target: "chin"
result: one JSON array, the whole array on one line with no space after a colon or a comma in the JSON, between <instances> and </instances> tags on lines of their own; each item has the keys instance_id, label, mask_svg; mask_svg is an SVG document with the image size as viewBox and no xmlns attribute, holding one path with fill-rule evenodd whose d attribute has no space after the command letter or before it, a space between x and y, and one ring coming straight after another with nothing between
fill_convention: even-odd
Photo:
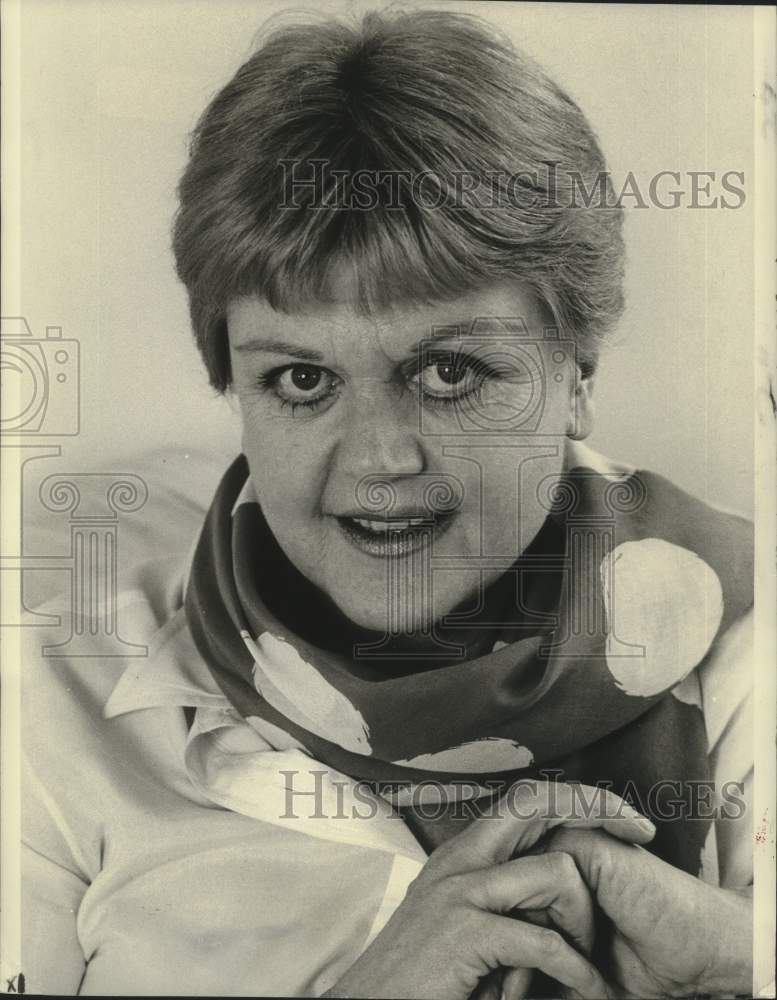
<instances>
[{"instance_id":1,"label":"chin","mask_svg":"<svg viewBox=\"0 0 777 1000\"><path fill-rule=\"evenodd\" d=\"M451 593L443 592L435 594L434 607L421 608L417 597L420 587L405 588L391 593L387 590L385 576L380 581L378 586L364 581L360 584L355 574L352 578L353 589L347 594L337 592L337 588L329 591L330 596L344 615L357 626L376 632L411 637L417 634L428 636L433 621L437 621L456 607L471 591ZM479 584L476 579L473 583L473 589Z\"/></svg>"},{"instance_id":2,"label":"chin","mask_svg":"<svg viewBox=\"0 0 777 1000\"><path fill-rule=\"evenodd\" d=\"M391 628L390 622L393 616L389 615L389 597L384 585L380 587L371 588L367 586L355 588L359 592L339 593L330 591L330 595L342 613L358 627L381 633L387 633ZM407 628L410 623L403 622L402 627ZM415 629L417 623L413 622L411 627Z\"/></svg>"}]
</instances>

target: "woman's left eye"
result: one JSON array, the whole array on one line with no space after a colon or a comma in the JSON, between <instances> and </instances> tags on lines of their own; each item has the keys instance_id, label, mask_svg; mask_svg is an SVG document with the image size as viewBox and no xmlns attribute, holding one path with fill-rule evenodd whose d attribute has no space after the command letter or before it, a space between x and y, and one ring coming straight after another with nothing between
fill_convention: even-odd
<instances>
[{"instance_id":1,"label":"woman's left eye","mask_svg":"<svg viewBox=\"0 0 777 1000\"><path fill-rule=\"evenodd\" d=\"M299 407L316 408L335 393L340 381L330 370L315 365L305 364L294 364L271 372L261 377L261 384L265 387L270 388L280 400L282 406L290 405L293 411Z\"/></svg>"},{"instance_id":2,"label":"woman's left eye","mask_svg":"<svg viewBox=\"0 0 777 1000\"><path fill-rule=\"evenodd\" d=\"M434 401L457 400L478 392L489 374L485 366L472 358L465 358L452 354L434 360L422 369L411 379L420 389L425 398Z\"/></svg>"}]
</instances>

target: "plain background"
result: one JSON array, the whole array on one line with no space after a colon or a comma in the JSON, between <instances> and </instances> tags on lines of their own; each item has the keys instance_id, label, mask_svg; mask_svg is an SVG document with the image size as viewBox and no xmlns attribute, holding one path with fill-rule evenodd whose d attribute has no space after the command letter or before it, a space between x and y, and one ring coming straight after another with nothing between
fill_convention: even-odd
<instances>
[{"instance_id":1,"label":"plain background","mask_svg":"<svg viewBox=\"0 0 777 1000\"><path fill-rule=\"evenodd\" d=\"M21 301L4 305L4 315L22 313L39 339L52 324L81 343L81 430L77 437L61 440L66 468L132 468L132 455L159 446L224 453L224 466L240 448L237 416L209 388L191 339L185 294L175 278L169 245L177 179L185 163L188 134L204 106L254 48L266 19L295 5L268 0L28 0L22 5L21 96ZM753 493L753 218L751 197L739 210L631 209L627 210L627 309L597 378L598 426L589 443L612 457L660 472L703 498L751 516ZM688 190L687 171L744 171L747 194L752 191L753 147L752 10L744 7L433 3L424 5L478 13L501 26L576 98L600 137L617 188L631 170L644 190L657 171L678 170ZM310 12L344 14L383 5L317 0Z\"/></svg>"}]
</instances>

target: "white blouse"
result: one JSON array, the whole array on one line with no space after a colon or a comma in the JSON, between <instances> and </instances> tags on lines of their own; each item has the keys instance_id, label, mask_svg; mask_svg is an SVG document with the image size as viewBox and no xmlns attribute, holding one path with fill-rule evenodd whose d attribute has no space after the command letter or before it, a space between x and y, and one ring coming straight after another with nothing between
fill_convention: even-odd
<instances>
[{"instance_id":1,"label":"white blouse","mask_svg":"<svg viewBox=\"0 0 777 1000\"><path fill-rule=\"evenodd\" d=\"M424 851L387 801L355 788L353 780L313 760L279 735L272 745L235 715L194 647L182 606L183 562L165 557L147 562L138 557L118 603L122 638L148 646L147 657L43 657L40 648L51 638L28 628L23 671L23 831L22 964L27 991L46 994L318 996L331 987L384 925L425 861ZM674 689L675 696L698 703L704 713L717 789L726 781L741 782L747 807L742 817L717 820L705 849L702 877L739 889L753 881L750 794L752 778L752 649L749 622L735 623L701 673ZM183 705L198 707L195 726L187 728ZM64 602L53 601L39 611L68 614Z\"/></svg>"}]
</instances>

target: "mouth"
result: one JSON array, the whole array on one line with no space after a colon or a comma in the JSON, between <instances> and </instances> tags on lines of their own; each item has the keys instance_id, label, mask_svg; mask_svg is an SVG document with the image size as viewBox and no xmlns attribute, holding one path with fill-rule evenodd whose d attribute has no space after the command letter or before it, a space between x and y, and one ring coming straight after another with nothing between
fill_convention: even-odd
<instances>
[{"instance_id":1,"label":"mouth","mask_svg":"<svg viewBox=\"0 0 777 1000\"><path fill-rule=\"evenodd\" d=\"M367 554L379 558L403 556L420 549L441 537L449 529L455 515L451 513L397 518L368 518L352 516L339 516L335 519L341 531L350 544Z\"/></svg>"}]
</instances>

